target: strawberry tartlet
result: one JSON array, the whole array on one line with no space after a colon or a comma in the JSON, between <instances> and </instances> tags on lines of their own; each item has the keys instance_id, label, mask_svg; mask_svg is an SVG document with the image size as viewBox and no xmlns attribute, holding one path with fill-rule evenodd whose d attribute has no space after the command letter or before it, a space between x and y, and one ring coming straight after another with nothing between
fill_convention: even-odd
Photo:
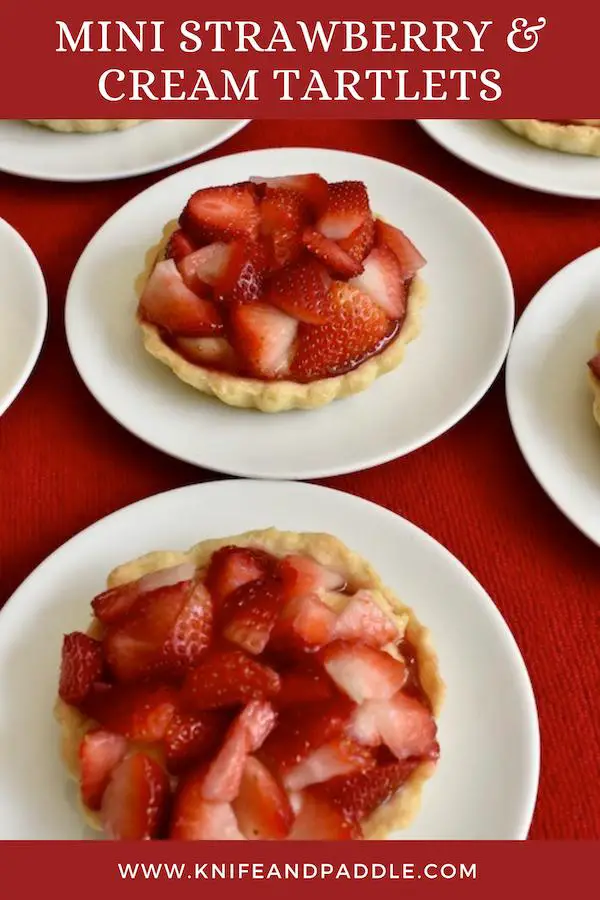
<instances>
[{"instance_id":1,"label":"strawberry tartlet","mask_svg":"<svg viewBox=\"0 0 600 900\"><path fill-rule=\"evenodd\" d=\"M600 427L600 331L596 339L596 346L597 352L595 356L588 361L588 370L589 378L593 393L593 412L596 422Z\"/></svg>"},{"instance_id":2,"label":"strawberry tartlet","mask_svg":"<svg viewBox=\"0 0 600 900\"><path fill-rule=\"evenodd\" d=\"M366 389L377 377L395 368L402 360L406 346L420 331L420 309L425 299L425 286L418 273L426 261L402 231L373 215L365 185L357 180L328 183L316 173L274 178L253 178L246 182L197 190L190 198L178 221L167 224L160 246L150 251L147 268L140 280L138 316L145 348L187 384L232 406L255 408L267 412L319 407L341 397Z\"/></svg>"},{"instance_id":3,"label":"strawberry tartlet","mask_svg":"<svg viewBox=\"0 0 600 900\"><path fill-rule=\"evenodd\" d=\"M501 121L503 125L513 132L535 144L550 149L578 155L600 156L600 119L551 120L535 119L513 119Z\"/></svg>"},{"instance_id":4,"label":"strawberry tartlet","mask_svg":"<svg viewBox=\"0 0 600 900\"><path fill-rule=\"evenodd\" d=\"M88 823L112 839L249 840L324 840L377 839L406 826L418 810L423 784L434 772L439 754L436 720L445 692L429 633L382 582L369 564L332 536L266 530L200 543L185 553L158 551L117 568L109 577L107 590L92 599L93 619L87 631L68 634L64 639L56 716L61 726L63 759L79 786L82 810Z\"/></svg>"}]
</instances>

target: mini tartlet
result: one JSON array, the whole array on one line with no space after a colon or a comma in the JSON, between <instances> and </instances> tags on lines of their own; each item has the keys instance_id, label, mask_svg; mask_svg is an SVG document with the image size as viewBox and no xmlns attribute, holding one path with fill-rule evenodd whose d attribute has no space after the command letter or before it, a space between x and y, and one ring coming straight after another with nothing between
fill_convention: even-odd
<instances>
[{"instance_id":1,"label":"mini tartlet","mask_svg":"<svg viewBox=\"0 0 600 900\"><path fill-rule=\"evenodd\" d=\"M379 839L408 824L418 810L424 782L434 773L439 754L436 720L445 694L430 634L382 582L368 563L331 535L265 530L199 543L187 552L155 552L119 567L108 577L108 590L92 600L94 617L87 631L65 635L56 716L62 732L62 756L71 775L79 781L82 812L89 824L113 839L261 839L322 840Z\"/></svg>"},{"instance_id":2,"label":"mini tartlet","mask_svg":"<svg viewBox=\"0 0 600 900\"><path fill-rule=\"evenodd\" d=\"M600 119L582 119L558 121L535 119L512 119L501 121L503 125L513 132L542 147L567 153L579 155L600 156Z\"/></svg>"},{"instance_id":3,"label":"mini tartlet","mask_svg":"<svg viewBox=\"0 0 600 900\"><path fill-rule=\"evenodd\" d=\"M600 427L600 331L596 339L596 345L597 353L588 363L588 375L593 394L593 412L596 422Z\"/></svg>"},{"instance_id":4,"label":"mini tartlet","mask_svg":"<svg viewBox=\"0 0 600 900\"><path fill-rule=\"evenodd\" d=\"M71 133L94 134L127 129L139 125L144 120L105 120L99 119L77 120L64 120L56 119L54 120L25 120L31 124L47 128L53 131L64 133Z\"/></svg>"},{"instance_id":5,"label":"mini tartlet","mask_svg":"<svg viewBox=\"0 0 600 900\"><path fill-rule=\"evenodd\" d=\"M190 386L229 405L278 412L296 408L311 409L366 389L375 379L400 365L407 345L420 332L420 311L426 297L425 285L418 273L426 261L404 233L372 214L365 184L355 181L328 183L316 173L276 178L255 178L243 183L201 189L191 196L178 221L166 224L160 244L149 251L146 268L137 285L139 297L138 318L145 349Z\"/></svg>"}]
</instances>

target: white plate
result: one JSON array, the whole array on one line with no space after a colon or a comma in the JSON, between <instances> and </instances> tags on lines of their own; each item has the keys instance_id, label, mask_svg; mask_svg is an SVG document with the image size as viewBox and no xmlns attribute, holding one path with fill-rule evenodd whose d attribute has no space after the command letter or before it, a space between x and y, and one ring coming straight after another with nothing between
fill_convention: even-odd
<instances>
[{"instance_id":1,"label":"white plate","mask_svg":"<svg viewBox=\"0 0 600 900\"><path fill-rule=\"evenodd\" d=\"M69 347L83 380L101 405L125 427L150 444L178 458L217 471L249 477L296 478L322 477L363 469L403 455L442 434L470 410L491 384L505 357L513 325L514 307L512 287L506 264L491 236L469 210L438 186L409 171L377 159L330 150L270 149L216 159L171 176L130 201L105 224L87 247L74 272L67 296L66 324ZM315 170L330 180L359 179L366 182L375 211L403 227L430 261L424 272L432 294L424 312L423 333L407 350L406 359L396 371L381 378L367 392L316 411L296 411L275 416L231 408L194 392L143 350L134 315L136 304L134 282L143 269L147 249L156 244L165 223L178 215L190 194L199 187L242 180L253 174L281 174Z\"/></svg>"},{"instance_id":2,"label":"white plate","mask_svg":"<svg viewBox=\"0 0 600 900\"><path fill-rule=\"evenodd\" d=\"M478 169L508 182L539 191L563 196L600 199L600 159L564 153L540 147L511 132L498 122L486 120L429 120L418 120L422 128L437 142L455 156Z\"/></svg>"},{"instance_id":3,"label":"white plate","mask_svg":"<svg viewBox=\"0 0 600 900\"><path fill-rule=\"evenodd\" d=\"M4 220L0 218L0 320L2 324L0 331L0 415L5 411L19 393L31 373L41 349L47 325L47 296L45 282L37 260L24 239Z\"/></svg>"},{"instance_id":4,"label":"white plate","mask_svg":"<svg viewBox=\"0 0 600 900\"><path fill-rule=\"evenodd\" d=\"M98 134L63 134L24 122L12 120L0 121L0 170L32 178L65 182L86 182L119 179L156 171L190 159L215 147L227 140L247 125L249 120L200 120L167 120L147 121L129 129Z\"/></svg>"},{"instance_id":5,"label":"white plate","mask_svg":"<svg viewBox=\"0 0 600 900\"><path fill-rule=\"evenodd\" d=\"M600 247L571 263L551 279L539 292L526 309L517 326L508 359L506 373L506 390L510 417L518 443L529 466L543 488L565 515L589 538L600 545L600 431L592 416L592 394L588 380L586 363L595 353L595 337L600 328Z\"/></svg>"},{"instance_id":6,"label":"white plate","mask_svg":"<svg viewBox=\"0 0 600 900\"><path fill-rule=\"evenodd\" d=\"M85 628L89 613L88 600L103 587L107 571L121 562L156 548L186 549L198 540L269 526L298 531L324 531L334 534L372 562L384 579L431 629L447 686L447 699L440 721L441 760L435 776L426 786L422 811L409 829L394 836L409 839L525 839L535 804L539 765L539 733L534 698L522 657L500 613L478 583L452 555L421 530L387 510L353 496L313 485L258 481L223 481L193 486L152 497L109 516L70 540L50 557L24 582L0 616L0 839L74 839L91 836L80 822L75 805L75 784L70 784L59 760L57 727L52 716L63 632Z\"/></svg>"}]
</instances>

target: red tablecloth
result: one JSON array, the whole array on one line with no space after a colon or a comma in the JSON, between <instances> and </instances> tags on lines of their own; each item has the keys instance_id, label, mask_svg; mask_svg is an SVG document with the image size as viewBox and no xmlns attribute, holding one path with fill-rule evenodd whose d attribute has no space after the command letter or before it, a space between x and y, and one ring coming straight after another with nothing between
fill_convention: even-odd
<instances>
[{"instance_id":1,"label":"red tablecloth","mask_svg":"<svg viewBox=\"0 0 600 900\"><path fill-rule=\"evenodd\" d=\"M502 376L477 408L450 432L410 456L363 473L330 479L327 483L393 509L429 532L462 560L493 597L514 632L531 674L540 712L542 736L542 771L538 804L531 832L533 838L600 838L600 637L599 632L600 552L561 515L534 480L518 450L508 421ZM75 533L110 512L153 493L218 476L174 460L144 445L114 422L94 401L79 379L68 353L63 326L64 298L72 268L92 235L123 203L165 175L160 174L106 184L66 185L36 182L0 175L0 214L21 232L36 254L46 275L50 299L50 326L43 353L30 382L0 422L0 606L38 563ZM437 146L412 122L255 122L209 156L265 147L305 145L339 148L380 157L408 167L443 185L468 205L492 231L505 255L513 275L519 313L542 284L567 262L600 244L600 203L549 197L506 185L465 166Z\"/></svg>"}]
</instances>

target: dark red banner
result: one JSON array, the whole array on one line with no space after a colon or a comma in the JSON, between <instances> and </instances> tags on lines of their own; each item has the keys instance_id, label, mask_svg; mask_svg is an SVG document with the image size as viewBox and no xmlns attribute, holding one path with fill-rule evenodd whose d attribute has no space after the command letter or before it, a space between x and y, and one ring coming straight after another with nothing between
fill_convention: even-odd
<instances>
[{"instance_id":1,"label":"dark red banner","mask_svg":"<svg viewBox=\"0 0 600 900\"><path fill-rule=\"evenodd\" d=\"M600 7L579 0L566 4L525 0L496 0L485 5L469 0L451 3L434 0L401 4L380 0L363 9L346 3L309 0L296 6L263 2L250 5L233 0L210 7L187 0L171 5L153 0L143 2L58 0L51 4L38 0L32 5L4 4L0 16L0 113L3 117L218 118L308 118L511 117L586 118L600 115L596 79L592 77L600 22Z\"/></svg>"}]
</instances>

